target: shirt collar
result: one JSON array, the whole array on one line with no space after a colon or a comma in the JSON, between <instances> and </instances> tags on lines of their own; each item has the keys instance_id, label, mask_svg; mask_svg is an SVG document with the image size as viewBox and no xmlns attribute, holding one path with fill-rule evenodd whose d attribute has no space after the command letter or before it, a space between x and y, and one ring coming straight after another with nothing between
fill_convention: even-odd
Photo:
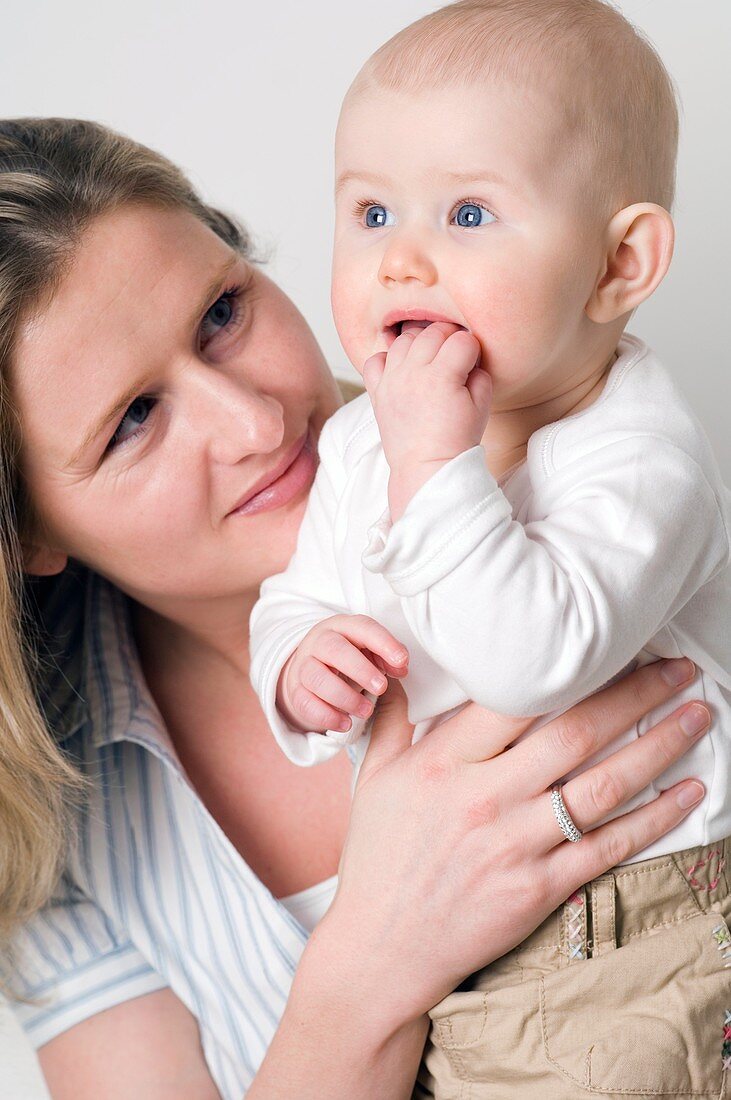
<instances>
[{"instance_id":1,"label":"shirt collar","mask_svg":"<svg viewBox=\"0 0 731 1100\"><path fill-rule=\"evenodd\" d=\"M98 747L124 741L132 741L142 745L161 757L178 760L171 739L145 680L132 632L131 601L117 588L96 574L90 574L87 590L83 689L88 703L92 743Z\"/></svg>"}]
</instances>

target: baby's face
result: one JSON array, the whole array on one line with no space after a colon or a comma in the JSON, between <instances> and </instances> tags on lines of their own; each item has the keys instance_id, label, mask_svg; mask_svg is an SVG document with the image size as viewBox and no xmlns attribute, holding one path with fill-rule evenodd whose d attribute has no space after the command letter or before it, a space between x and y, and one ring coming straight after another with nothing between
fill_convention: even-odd
<instances>
[{"instance_id":1,"label":"baby's face","mask_svg":"<svg viewBox=\"0 0 731 1100\"><path fill-rule=\"evenodd\" d=\"M471 330L481 345L483 362L493 377L496 407L511 408L552 398L587 365L596 328L583 311L601 269L603 228L589 212L570 166L570 149L555 109L524 90L502 85L483 85L409 94L368 88L346 105L340 122L336 146L336 225L332 299L336 325L347 354L359 371L370 354L388 349L405 321L447 320Z\"/></svg>"}]
</instances>

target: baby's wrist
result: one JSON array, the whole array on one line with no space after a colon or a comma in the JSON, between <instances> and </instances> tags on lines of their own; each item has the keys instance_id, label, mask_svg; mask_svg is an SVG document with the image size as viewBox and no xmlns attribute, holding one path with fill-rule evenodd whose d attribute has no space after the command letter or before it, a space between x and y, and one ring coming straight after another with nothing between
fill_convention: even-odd
<instances>
[{"instance_id":1,"label":"baby's wrist","mask_svg":"<svg viewBox=\"0 0 731 1100\"><path fill-rule=\"evenodd\" d=\"M401 465L390 473L388 485L388 500L391 522L395 523L404 513L408 505L420 488L438 472L450 459L435 459L422 461L413 464Z\"/></svg>"},{"instance_id":2,"label":"baby's wrist","mask_svg":"<svg viewBox=\"0 0 731 1100\"><path fill-rule=\"evenodd\" d=\"M297 650L290 656L280 672L277 684L275 703L277 710L282 718L292 729L302 733L307 732L305 727L290 705L290 693L288 683L288 674Z\"/></svg>"}]
</instances>

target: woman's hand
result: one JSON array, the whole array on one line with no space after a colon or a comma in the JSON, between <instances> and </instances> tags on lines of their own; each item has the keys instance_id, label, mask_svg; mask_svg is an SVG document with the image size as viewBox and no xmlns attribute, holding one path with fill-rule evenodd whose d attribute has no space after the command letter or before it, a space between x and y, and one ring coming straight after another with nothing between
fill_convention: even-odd
<instances>
[{"instance_id":1,"label":"woman's hand","mask_svg":"<svg viewBox=\"0 0 731 1100\"><path fill-rule=\"evenodd\" d=\"M471 704L412 748L402 689L393 685L383 700L357 787L336 900L312 942L328 941L332 964L358 996L360 1021L372 1005L375 1027L399 1026L427 1011L468 975L517 945L579 886L633 855L679 823L704 795L702 784L692 780L678 784L647 805L594 828L686 752L710 724L710 714L702 704L687 704L646 734L563 785L564 802L580 830L592 830L576 845L565 841L551 809L550 787L691 680L695 670L689 660L650 664L514 743L532 720L498 716ZM702 727L690 735L682 728L698 713Z\"/></svg>"},{"instance_id":2,"label":"woman's hand","mask_svg":"<svg viewBox=\"0 0 731 1100\"><path fill-rule=\"evenodd\" d=\"M692 780L674 786L652 802L591 831L576 845L564 840L551 808L550 787L687 684L695 673L691 661L677 660L648 665L514 743L533 720L499 716L471 704L413 747L402 688L392 684L382 701L356 791L336 899L310 940L297 971L285 1015L249 1095L264 1100L340 1100L346 1094L350 1100L404 1100L411 1096L426 1033L426 1012L472 972L516 946L580 885L639 851L679 823L704 795L702 785ZM579 828L590 829L643 788L685 752L710 724L710 713L700 703L687 704L646 734L563 785L564 802ZM700 713L702 727L691 735L683 730Z\"/></svg>"}]
</instances>

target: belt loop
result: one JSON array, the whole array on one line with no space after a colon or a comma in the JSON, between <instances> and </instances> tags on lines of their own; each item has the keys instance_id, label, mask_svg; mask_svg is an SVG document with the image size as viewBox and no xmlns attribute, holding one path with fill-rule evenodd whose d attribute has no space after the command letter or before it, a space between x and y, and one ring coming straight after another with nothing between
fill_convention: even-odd
<instances>
[{"instance_id":1,"label":"belt loop","mask_svg":"<svg viewBox=\"0 0 731 1100\"><path fill-rule=\"evenodd\" d=\"M561 925L561 933L563 941L563 949L569 965L575 962L586 960L588 954L587 902L586 887L580 887L564 904Z\"/></svg>"},{"instance_id":2,"label":"belt loop","mask_svg":"<svg viewBox=\"0 0 731 1100\"><path fill-rule=\"evenodd\" d=\"M591 949L592 957L606 954L616 949L616 885L614 875L610 873L593 880L590 885L591 893L592 940Z\"/></svg>"}]
</instances>

